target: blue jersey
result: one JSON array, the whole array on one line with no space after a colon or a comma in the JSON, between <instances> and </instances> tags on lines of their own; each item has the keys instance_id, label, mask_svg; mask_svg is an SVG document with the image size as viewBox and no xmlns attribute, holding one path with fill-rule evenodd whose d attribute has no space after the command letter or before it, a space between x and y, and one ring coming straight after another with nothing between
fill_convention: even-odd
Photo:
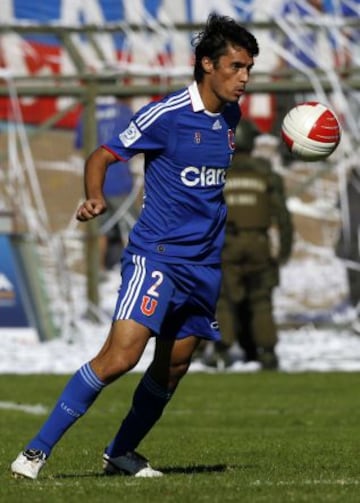
<instances>
[{"instance_id":1,"label":"blue jersey","mask_svg":"<svg viewBox=\"0 0 360 503\"><path fill-rule=\"evenodd\" d=\"M172 94L160 101L148 104L135 114L128 128L102 146L121 159L126 160L139 153L144 153L145 161L144 202L139 219L130 233L128 249L132 253L139 253L157 261L175 263L196 263L211 264L220 263L226 215L226 207L223 194L226 172L231 161L234 148L234 135L236 126L240 118L240 111L238 103L228 104L222 113L211 113L206 110L200 96L196 82L188 87Z\"/></svg>"}]
</instances>

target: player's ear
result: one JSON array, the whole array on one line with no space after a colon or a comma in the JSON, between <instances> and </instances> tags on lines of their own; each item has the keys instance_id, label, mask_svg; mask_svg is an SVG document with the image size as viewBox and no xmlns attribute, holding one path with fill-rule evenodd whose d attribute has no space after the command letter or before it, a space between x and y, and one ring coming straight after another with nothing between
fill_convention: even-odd
<instances>
[{"instance_id":1,"label":"player's ear","mask_svg":"<svg viewBox=\"0 0 360 503\"><path fill-rule=\"evenodd\" d=\"M213 69L214 68L212 60L209 57L205 56L204 58L203 56L201 63L202 61L202 66L205 73L211 73L211 72Z\"/></svg>"}]
</instances>

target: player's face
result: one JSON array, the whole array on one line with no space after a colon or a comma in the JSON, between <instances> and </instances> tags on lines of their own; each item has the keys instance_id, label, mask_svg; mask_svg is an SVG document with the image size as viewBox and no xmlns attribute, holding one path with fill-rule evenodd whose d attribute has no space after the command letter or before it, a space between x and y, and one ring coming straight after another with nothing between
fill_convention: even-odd
<instances>
[{"instance_id":1,"label":"player's face","mask_svg":"<svg viewBox=\"0 0 360 503\"><path fill-rule=\"evenodd\" d=\"M203 100L206 107L209 111L215 112L220 110L225 103L230 102L237 102L244 91L249 78L250 71L254 63L253 58L244 48L229 45L227 53L220 57L216 65L208 58L204 58L203 64L205 72L205 78L200 88Z\"/></svg>"}]
</instances>

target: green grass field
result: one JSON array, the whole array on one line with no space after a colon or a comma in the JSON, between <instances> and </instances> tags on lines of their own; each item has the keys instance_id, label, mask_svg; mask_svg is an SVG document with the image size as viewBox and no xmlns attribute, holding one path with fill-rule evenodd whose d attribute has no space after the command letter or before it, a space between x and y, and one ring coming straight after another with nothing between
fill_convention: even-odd
<instances>
[{"instance_id":1,"label":"green grass field","mask_svg":"<svg viewBox=\"0 0 360 503\"><path fill-rule=\"evenodd\" d=\"M306 502L312 503L331 502L358 503L360 499L360 414L359 401L360 375L356 373L314 373L292 374L263 372L254 374L189 374L184 380L160 422L140 446L139 451L148 457L154 467L163 470L166 475L158 479L139 479L122 476L103 476L101 466L102 451L116 431L120 420L128 408L133 389L139 378L139 374L130 374L106 389L92 408L65 436L55 449L39 479L35 481L12 479L9 464L39 427L46 415L26 412L15 405L41 405L50 408L67 380L67 376L43 375L19 376L0 375L1 396L0 401L1 455L0 502L7 502L123 502L206 502L273 503ZM5 402L15 403L13 408L5 408Z\"/></svg>"}]
</instances>

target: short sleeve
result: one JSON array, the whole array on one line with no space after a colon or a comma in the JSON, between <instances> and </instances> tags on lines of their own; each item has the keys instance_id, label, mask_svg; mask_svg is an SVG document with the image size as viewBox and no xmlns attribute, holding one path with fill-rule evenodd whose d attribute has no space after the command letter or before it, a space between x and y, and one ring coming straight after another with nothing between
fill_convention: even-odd
<instances>
[{"instance_id":1,"label":"short sleeve","mask_svg":"<svg viewBox=\"0 0 360 503\"><path fill-rule=\"evenodd\" d=\"M157 114L156 103L152 103L142 109L134 115L126 129L118 132L115 136L107 142L103 146L118 156L123 159L128 159L139 153L145 153L151 151L160 151L165 149L168 143L170 123L169 118L167 114Z\"/></svg>"}]
</instances>

